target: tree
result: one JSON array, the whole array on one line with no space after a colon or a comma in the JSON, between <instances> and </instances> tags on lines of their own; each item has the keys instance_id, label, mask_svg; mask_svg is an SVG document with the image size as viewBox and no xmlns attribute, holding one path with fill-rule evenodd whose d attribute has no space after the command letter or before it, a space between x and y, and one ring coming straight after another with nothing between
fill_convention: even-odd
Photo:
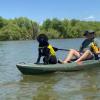
<instances>
[{"instance_id":1,"label":"tree","mask_svg":"<svg viewBox=\"0 0 100 100\"><path fill-rule=\"evenodd\" d=\"M6 24L7 26L7 20L3 18L0 16L0 29L4 27Z\"/></svg>"},{"instance_id":2,"label":"tree","mask_svg":"<svg viewBox=\"0 0 100 100\"><path fill-rule=\"evenodd\" d=\"M51 23L52 23L50 19L46 19L43 23L41 29L45 29L47 31L50 27L51 29Z\"/></svg>"}]
</instances>

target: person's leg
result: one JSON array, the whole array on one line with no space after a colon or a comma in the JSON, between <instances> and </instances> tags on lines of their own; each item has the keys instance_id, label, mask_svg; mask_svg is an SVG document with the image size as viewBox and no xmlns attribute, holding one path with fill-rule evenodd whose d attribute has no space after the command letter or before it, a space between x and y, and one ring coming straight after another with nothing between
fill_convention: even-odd
<instances>
[{"instance_id":1,"label":"person's leg","mask_svg":"<svg viewBox=\"0 0 100 100\"><path fill-rule=\"evenodd\" d=\"M80 58L75 61L76 62L81 62L83 60L91 58L93 56L90 50L88 50L84 53L83 54Z\"/></svg>"},{"instance_id":2,"label":"person's leg","mask_svg":"<svg viewBox=\"0 0 100 100\"><path fill-rule=\"evenodd\" d=\"M74 56L78 58L80 57L80 53L76 50L72 49L68 52L70 53L68 54L67 58L64 59L63 63L67 63L67 62L71 61L71 60L73 57Z\"/></svg>"}]
</instances>

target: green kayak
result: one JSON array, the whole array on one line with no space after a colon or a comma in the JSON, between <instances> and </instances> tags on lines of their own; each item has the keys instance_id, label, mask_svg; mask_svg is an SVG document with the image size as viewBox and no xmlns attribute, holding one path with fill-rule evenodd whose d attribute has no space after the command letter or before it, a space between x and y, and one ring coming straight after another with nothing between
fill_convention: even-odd
<instances>
[{"instance_id":1,"label":"green kayak","mask_svg":"<svg viewBox=\"0 0 100 100\"><path fill-rule=\"evenodd\" d=\"M41 74L53 72L57 72L58 71L62 72L65 71L63 72L76 71L82 70L98 67L100 67L100 60L88 60L86 61L82 61L82 64L80 65L74 62L65 64L51 64L47 65L41 64L32 64L20 63L16 65L19 70L22 74L28 75Z\"/></svg>"}]
</instances>

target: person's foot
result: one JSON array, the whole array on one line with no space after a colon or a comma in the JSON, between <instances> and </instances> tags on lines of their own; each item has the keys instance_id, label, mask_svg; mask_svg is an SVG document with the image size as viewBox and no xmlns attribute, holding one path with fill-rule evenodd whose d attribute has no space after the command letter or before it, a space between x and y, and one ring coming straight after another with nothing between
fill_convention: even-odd
<instances>
[{"instance_id":1,"label":"person's foot","mask_svg":"<svg viewBox=\"0 0 100 100\"><path fill-rule=\"evenodd\" d=\"M75 61L78 65L82 65L83 64L82 61Z\"/></svg>"}]
</instances>

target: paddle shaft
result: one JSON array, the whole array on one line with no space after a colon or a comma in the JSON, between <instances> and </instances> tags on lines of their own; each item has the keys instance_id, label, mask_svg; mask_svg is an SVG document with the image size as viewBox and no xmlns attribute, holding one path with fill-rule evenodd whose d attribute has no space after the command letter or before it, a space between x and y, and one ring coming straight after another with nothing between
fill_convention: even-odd
<instances>
[{"instance_id":1,"label":"paddle shaft","mask_svg":"<svg viewBox=\"0 0 100 100\"><path fill-rule=\"evenodd\" d=\"M70 51L70 49L57 49L59 50L66 51ZM79 52L81 51L76 50Z\"/></svg>"},{"instance_id":2,"label":"paddle shaft","mask_svg":"<svg viewBox=\"0 0 100 100\"><path fill-rule=\"evenodd\" d=\"M69 51L71 50L69 49L59 49L57 50Z\"/></svg>"},{"instance_id":3,"label":"paddle shaft","mask_svg":"<svg viewBox=\"0 0 100 100\"><path fill-rule=\"evenodd\" d=\"M59 50L66 51L70 51L70 49L57 49ZM96 55L100 55L100 53L96 53ZM78 52L79 52L79 51L78 50Z\"/></svg>"}]
</instances>

